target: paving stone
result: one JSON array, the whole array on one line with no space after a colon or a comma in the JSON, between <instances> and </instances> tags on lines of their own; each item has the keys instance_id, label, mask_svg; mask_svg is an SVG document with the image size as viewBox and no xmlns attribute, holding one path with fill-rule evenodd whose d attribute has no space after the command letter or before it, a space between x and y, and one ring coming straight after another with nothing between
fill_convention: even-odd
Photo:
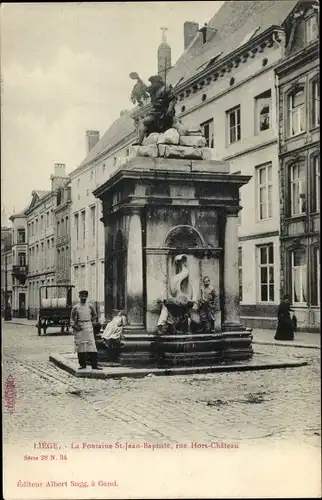
<instances>
[{"instance_id":1,"label":"paving stone","mask_svg":"<svg viewBox=\"0 0 322 500\"><path fill-rule=\"evenodd\" d=\"M320 376L319 350L296 348L296 355L308 362L307 366L289 369L192 375L170 377L153 377L142 379L103 380L91 379L78 379L58 369L48 361L49 353L72 349L72 337L64 335L38 337L36 330L26 326L5 326L3 333L3 382L10 374L15 378L17 394L15 410L11 414L4 406L4 442L16 443L38 439L68 441L97 441L116 440L183 443L193 441L261 442L275 438L283 440L295 439L311 446L318 446L321 437L317 435L320 424ZM285 354L285 347L260 345L254 348L260 352L278 357Z\"/></svg>"}]
</instances>

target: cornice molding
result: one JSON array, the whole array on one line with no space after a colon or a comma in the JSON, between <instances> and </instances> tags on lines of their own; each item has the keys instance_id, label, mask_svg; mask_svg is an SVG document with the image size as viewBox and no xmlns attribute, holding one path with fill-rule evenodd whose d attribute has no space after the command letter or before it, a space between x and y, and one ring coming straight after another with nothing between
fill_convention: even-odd
<instances>
[{"instance_id":1,"label":"cornice molding","mask_svg":"<svg viewBox=\"0 0 322 500\"><path fill-rule=\"evenodd\" d=\"M298 66L303 67L304 64L315 58L317 59L317 65L319 65L319 41L318 39L306 46L300 49L294 53L286 54L276 66L275 71L278 76L281 77L283 73L290 73Z\"/></svg>"},{"instance_id":2,"label":"cornice molding","mask_svg":"<svg viewBox=\"0 0 322 500\"><path fill-rule=\"evenodd\" d=\"M266 48L271 48L275 42L280 44L283 40L285 36L284 30L280 27L276 26L272 26L256 37L227 55L222 60L218 60L214 65L200 72L187 80L177 87L175 91L179 101L183 101L187 97L199 91L229 73L235 68L253 58L257 55L263 53ZM134 110L131 117L135 120L144 118L150 111L153 106L149 102L147 105Z\"/></svg>"},{"instance_id":3,"label":"cornice molding","mask_svg":"<svg viewBox=\"0 0 322 500\"><path fill-rule=\"evenodd\" d=\"M56 192L54 191L52 191L46 195L42 198L34 205L30 207L24 212L26 217L29 217L31 214L32 216L33 211L40 207L47 202L51 200L50 199L55 197L56 196Z\"/></svg>"}]
</instances>

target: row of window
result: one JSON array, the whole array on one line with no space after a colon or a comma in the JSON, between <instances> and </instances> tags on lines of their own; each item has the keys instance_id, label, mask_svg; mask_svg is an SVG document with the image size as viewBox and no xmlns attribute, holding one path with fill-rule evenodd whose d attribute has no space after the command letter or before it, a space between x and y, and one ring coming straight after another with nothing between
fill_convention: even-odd
<instances>
[{"instance_id":1,"label":"row of window","mask_svg":"<svg viewBox=\"0 0 322 500\"><path fill-rule=\"evenodd\" d=\"M39 271L55 265L55 249L54 238L48 238L45 245L45 242L38 243L34 245L29 248L29 272Z\"/></svg>"},{"instance_id":2,"label":"row of window","mask_svg":"<svg viewBox=\"0 0 322 500\"><path fill-rule=\"evenodd\" d=\"M287 199L289 200L289 210L287 211L289 215L294 216L310 212L320 212L320 156L313 156L311 159L311 164L309 169L309 173L307 173L305 163L304 161L291 165L286 173L288 177L288 187L289 191ZM310 199L310 205L308 202Z\"/></svg>"},{"instance_id":3,"label":"row of window","mask_svg":"<svg viewBox=\"0 0 322 500\"><path fill-rule=\"evenodd\" d=\"M287 136L292 137L306 131L307 125L305 97L305 87L301 86L287 96ZM271 112L272 104L271 89L255 97L255 135L271 128L272 120ZM232 144L242 140L241 106L239 105L226 111L226 118L227 144ZM309 96L309 128L319 127L320 122L320 95L319 80L316 79L310 83ZM213 148L215 139L214 134L214 120L212 119L200 124L205 137L208 147Z\"/></svg>"},{"instance_id":4,"label":"row of window","mask_svg":"<svg viewBox=\"0 0 322 500\"><path fill-rule=\"evenodd\" d=\"M28 223L28 232L30 236L32 236L36 235L40 232L41 232L47 227L49 227L53 225L54 221L54 216L53 209L52 209L48 211L47 210L46 215L41 215L39 218L37 217L33 220Z\"/></svg>"},{"instance_id":5,"label":"row of window","mask_svg":"<svg viewBox=\"0 0 322 500\"><path fill-rule=\"evenodd\" d=\"M23 228L19 228L16 230L17 232L17 237L15 241L15 230L13 228L12 233L13 244L23 244L27 243L26 238L26 230Z\"/></svg>"},{"instance_id":6,"label":"row of window","mask_svg":"<svg viewBox=\"0 0 322 500\"><path fill-rule=\"evenodd\" d=\"M311 305L320 305L320 251L317 247L312 249L311 255L310 256L305 248L294 249L290 254L291 283L292 299L293 303L304 304L308 304L308 295L307 291L309 285L311 292ZM308 270L309 266L311 270L311 275L308 277Z\"/></svg>"},{"instance_id":7,"label":"row of window","mask_svg":"<svg viewBox=\"0 0 322 500\"><path fill-rule=\"evenodd\" d=\"M65 249L64 247L57 249L57 253L56 270L58 273L66 271L70 268L70 261L69 248L67 245Z\"/></svg>"},{"instance_id":8,"label":"row of window","mask_svg":"<svg viewBox=\"0 0 322 500\"><path fill-rule=\"evenodd\" d=\"M128 158L130 153L130 149L129 147L119 156L114 156L112 159L111 166L115 167L127 161ZM91 182L98 181L100 180L96 178L96 174L99 173L98 168L93 167L89 172L89 179L87 179ZM107 170L107 166L104 162L101 166L102 172L102 174L105 174ZM77 189L79 189L81 180L79 177L77 180ZM87 192L89 193L90 191L88 188Z\"/></svg>"},{"instance_id":9,"label":"row of window","mask_svg":"<svg viewBox=\"0 0 322 500\"><path fill-rule=\"evenodd\" d=\"M74 226L76 245L76 249L80 249L85 247L86 236L88 237L88 241L90 241L93 247L95 245L96 231L96 206L91 206L93 207L89 207L89 232L87 236L86 229L86 209L74 214Z\"/></svg>"},{"instance_id":10,"label":"row of window","mask_svg":"<svg viewBox=\"0 0 322 500\"><path fill-rule=\"evenodd\" d=\"M254 101L255 111L255 135L271 128L271 113L272 103L271 90L268 90L263 93L255 97ZM241 118L241 108L240 105L226 111L226 117L227 143L230 144L240 141L242 137ZM200 124L206 139L207 147L213 148L215 139L214 134L214 120L212 119Z\"/></svg>"},{"instance_id":11,"label":"row of window","mask_svg":"<svg viewBox=\"0 0 322 500\"><path fill-rule=\"evenodd\" d=\"M310 304L316 306L320 305L320 259L319 248L315 247L309 256L305 248L293 249L289 254L289 271L290 281L289 285L291 292L292 303L300 305L307 305L308 301L308 297L307 290L310 285L311 297ZM258 271L256 274L258 278L258 296L259 302L266 303L275 302L274 259L274 248L273 244L268 244L257 247L257 261ZM239 293L240 301L243 302L243 269L242 248L239 248L238 262L239 276ZM308 275L308 263L312 272Z\"/></svg>"},{"instance_id":12,"label":"row of window","mask_svg":"<svg viewBox=\"0 0 322 500\"><path fill-rule=\"evenodd\" d=\"M306 89L304 85L301 85L294 91L287 96L288 117L287 124L287 136L292 137L306 131L307 127L306 104ZM317 78L311 82L308 90L309 94L309 114L308 119L310 128L318 127L320 123L320 93L319 80Z\"/></svg>"},{"instance_id":13,"label":"row of window","mask_svg":"<svg viewBox=\"0 0 322 500\"><path fill-rule=\"evenodd\" d=\"M15 259L15 254L13 250L13 259L14 265L17 265L23 267L27 265L27 262L26 253L22 251L17 253L17 259Z\"/></svg>"},{"instance_id":14,"label":"row of window","mask_svg":"<svg viewBox=\"0 0 322 500\"><path fill-rule=\"evenodd\" d=\"M82 289L87 289L89 292L89 300L94 300L98 298L95 294L99 293L100 300L104 301L104 262L100 261L100 268L96 269L96 263L91 263L88 267L88 276L86 276L86 269L85 265L74 266L74 283L76 291L77 292ZM99 282L99 290L97 290L97 282Z\"/></svg>"},{"instance_id":15,"label":"row of window","mask_svg":"<svg viewBox=\"0 0 322 500\"><path fill-rule=\"evenodd\" d=\"M309 172L309 176L306 172L305 162L293 164L289 166L286 172L286 183L288 194L286 198L289 202L286 212L288 216L295 216L310 212L320 212L320 157L317 155L312 155L310 159ZM273 217L273 188L272 167L272 163L268 163L255 167L256 197L256 206L257 220L265 220ZM310 199L310 204L307 203Z\"/></svg>"},{"instance_id":16,"label":"row of window","mask_svg":"<svg viewBox=\"0 0 322 500\"><path fill-rule=\"evenodd\" d=\"M65 236L69 234L69 217L67 216L57 221L57 238Z\"/></svg>"}]
</instances>

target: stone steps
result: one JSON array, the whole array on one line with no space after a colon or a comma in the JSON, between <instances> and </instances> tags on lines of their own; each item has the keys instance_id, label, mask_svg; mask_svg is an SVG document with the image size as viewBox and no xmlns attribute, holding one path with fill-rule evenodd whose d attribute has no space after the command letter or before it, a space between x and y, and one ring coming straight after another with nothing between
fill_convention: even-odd
<instances>
[{"instance_id":1,"label":"stone steps","mask_svg":"<svg viewBox=\"0 0 322 500\"><path fill-rule=\"evenodd\" d=\"M153 335L142 332L142 333L125 334L122 340L122 346L119 360L121 364L141 366L164 364L173 366L177 365L210 364L214 364L228 360L242 360L251 358L253 353L252 346L252 336L251 331L235 331L231 332L215 332L208 334ZM101 361L109 361L109 352L101 340L97 338L97 345Z\"/></svg>"}]
</instances>

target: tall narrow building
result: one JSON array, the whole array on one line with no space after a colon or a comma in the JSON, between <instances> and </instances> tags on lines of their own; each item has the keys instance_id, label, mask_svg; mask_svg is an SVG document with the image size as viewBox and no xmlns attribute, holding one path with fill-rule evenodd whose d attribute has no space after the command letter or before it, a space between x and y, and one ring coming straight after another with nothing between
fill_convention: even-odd
<instances>
[{"instance_id":1,"label":"tall narrow building","mask_svg":"<svg viewBox=\"0 0 322 500\"><path fill-rule=\"evenodd\" d=\"M320 95L319 54L319 16L318 5L315 1L300 0L283 24L287 37L284 57L276 68L278 96L279 143L280 235L280 258L281 262L280 285L282 293L289 293L296 316L298 330L320 332L320 207L321 203L320 188Z\"/></svg>"},{"instance_id":2,"label":"tall narrow building","mask_svg":"<svg viewBox=\"0 0 322 500\"><path fill-rule=\"evenodd\" d=\"M162 32L162 41L158 48L157 54L158 66L158 75L159 75L165 80L166 80L166 76L171 67L171 49L167 42L166 38L166 34L167 28L163 27L161 28Z\"/></svg>"}]
</instances>

